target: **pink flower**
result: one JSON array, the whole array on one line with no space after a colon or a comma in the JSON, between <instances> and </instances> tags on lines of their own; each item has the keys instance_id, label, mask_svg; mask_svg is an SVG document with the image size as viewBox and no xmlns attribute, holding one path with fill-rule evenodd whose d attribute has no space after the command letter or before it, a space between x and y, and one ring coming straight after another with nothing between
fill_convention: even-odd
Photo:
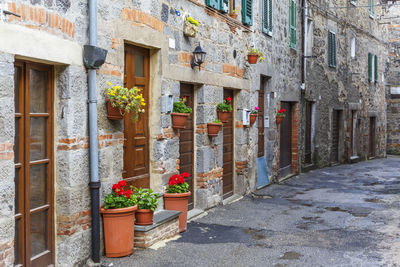
<instances>
[{"instance_id":1,"label":"pink flower","mask_svg":"<svg viewBox=\"0 0 400 267\"><path fill-rule=\"evenodd\" d=\"M259 109L259 107L257 105L254 109L258 111Z\"/></svg>"}]
</instances>

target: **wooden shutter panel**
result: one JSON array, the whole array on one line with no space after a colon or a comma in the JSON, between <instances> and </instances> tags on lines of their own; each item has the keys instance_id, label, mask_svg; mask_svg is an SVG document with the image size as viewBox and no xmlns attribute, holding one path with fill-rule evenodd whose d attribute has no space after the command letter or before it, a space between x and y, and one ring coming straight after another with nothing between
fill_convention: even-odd
<instances>
[{"instance_id":1,"label":"wooden shutter panel","mask_svg":"<svg viewBox=\"0 0 400 267\"><path fill-rule=\"evenodd\" d=\"M219 4L220 0L206 0L206 5L216 9L220 9L220 5Z\"/></svg>"},{"instance_id":2,"label":"wooden shutter panel","mask_svg":"<svg viewBox=\"0 0 400 267\"><path fill-rule=\"evenodd\" d=\"M249 25L253 25L253 9L252 11L253 1L251 0L242 0L242 20L244 24Z\"/></svg>"},{"instance_id":3,"label":"wooden shutter panel","mask_svg":"<svg viewBox=\"0 0 400 267\"><path fill-rule=\"evenodd\" d=\"M229 0L220 0L220 6L219 10L224 13L228 13L229 11Z\"/></svg>"},{"instance_id":4,"label":"wooden shutter panel","mask_svg":"<svg viewBox=\"0 0 400 267\"><path fill-rule=\"evenodd\" d=\"M262 27L262 31L267 34L269 33L269 8L268 4L269 0L263 0L263 16Z\"/></svg>"},{"instance_id":5,"label":"wooden shutter panel","mask_svg":"<svg viewBox=\"0 0 400 267\"><path fill-rule=\"evenodd\" d=\"M290 16L290 46L291 48L296 49L296 4L295 0L290 0L290 8L289 12Z\"/></svg>"},{"instance_id":6,"label":"wooden shutter panel","mask_svg":"<svg viewBox=\"0 0 400 267\"><path fill-rule=\"evenodd\" d=\"M273 11L272 0L269 0L269 8L268 13L269 17L268 15L269 23L268 21L269 31L272 32L273 28Z\"/></svg>"},{"instance_id":7,"label":"wooden shutter panel","mask_svg":"<svg viewBox=\"0 0 400 267\"><path fill-rule=\"evenodd\" d=\"M371 83L372 79L372 53L368 53L368 79Z\"/></svg>"},{"instance_id":8,"label":"wooden shutter panel","mask_svg":"<svg viewBox=\"0 0 400 267\"><path fill-rule=\"evenodd\" d=\"M332 67L332 32L328 31L328 66L331 67Z\"/></svg>"},{"instance_id":9,"label":"wooden shutter panel","mask_svg":"<svg viewBox=\"0 0 400 267\"><path fill-rule=\"evenodd\" d=\"M375 66L374 71L374 78L375 82L378 82L378 59L377 55L375 55L374 66Z\"/></svg>"}]
</instances>

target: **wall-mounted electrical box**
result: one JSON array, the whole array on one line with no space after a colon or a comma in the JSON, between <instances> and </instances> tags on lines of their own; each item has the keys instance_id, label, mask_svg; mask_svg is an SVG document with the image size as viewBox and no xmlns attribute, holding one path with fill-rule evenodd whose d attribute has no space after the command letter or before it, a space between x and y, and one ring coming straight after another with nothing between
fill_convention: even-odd
<instances>
[{"instance_id":1,"label":"wall-mounted electrical box","mask_svg":"<svg viewBox=\"0 0 400 267\"><path fill-rule=\"evenodd\" d=\"M249 126L250 124L250 118L251 110L247 109L243 109L242 113L242 117L243 125L245 126Z\"/></svg>"}]
</instances>

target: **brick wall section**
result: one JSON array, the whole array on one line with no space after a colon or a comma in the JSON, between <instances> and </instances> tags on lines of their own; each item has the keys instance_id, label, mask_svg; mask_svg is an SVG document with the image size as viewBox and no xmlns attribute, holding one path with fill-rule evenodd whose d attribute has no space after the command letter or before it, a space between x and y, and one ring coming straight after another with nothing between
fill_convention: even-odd
<instances>
[{"instance_id":1,"label":"brick wall section","mask_svg":"<svg viewBox=\"0 0 400 267\"><path fill-rule=\"evenodd\" d=\"M9 22L21 22L24 26L35 29L41 29L53 34L61 33L66 37L73 39L75 35L75 24L69 20L53 12L50 12L44 8L40 7L37 7L25 4L17 4L13 2L8 4L8 10L21 16L21 17L12 16L8 16Z\"/></svg>"},{"instance_id":2,"label":"brick wall section","mask_svg":"<svg viewBox=\"0 0 400 267\"><path fill-rule=\"evenodd\" d=\"M134 236L134 246L140 248L147 248L159 241L170 238L179 234L179 217L178 217L166 223L147 232L141 232L135 231Z\"/></svg>"},{"instance_id":3,"label":"brick wall section","mask_svg":"<svg viewBox=\"0 0 400 267\"><path fill-rule=\"evenodd\" d=\"M61 139L58 141L57 150L61 151L64 150L70 150L87 149L89 146L89 138L87 137L75 137L77 138L73 138ZM100 135L98 136L99 148L118 145L119 144L123 144L124 140L124 134L122 133L116 133L118 134Z\"/></svg>"},{"instance_id":4,"label":"brick wall section","mask_svg":"<svg viewBox=\"0 0 400 267\"><path fill-rule=\"evenodd\" d=\"M122 19L142 24L146 25L160 32L163 32L164 27L164 23L161 21L145 13L138 10L128 9L129 8L126 8L122 9Z\"/></svg>"},{"instance_id":5,"label":"brick wall section","mask_svg":"<svg viewBox=\"0 0 400 267\"><path fill-rule=\"evenodd\" d=\"M122 73L123 71L121 67L106 63L97 71L96 70L97 74L101 74L109 76L120 77L122 77ZM115 45L114 43L111 45Z\"/></svg>"},{"instance_id":6,"label":"brick wall section","mask_svg":"<svg viewBox=\"0 0 400 267\"><path fill-rule=\"evenodd\" d=\"M0 160L12 160L14 157L13 144L7 142L7 143L0 144Z\"/></svg>"},{"instance_id":7,"label":"brick wall section","mask_svg":"<svg viewBox=\"0 0 400 267\"><path fill-rule=\"evenodd\" d=\"M300 126L299 123L300 123L299 116L299 105L297 102L294 106L293 112L292 125L292 173L298 173L298 138Z\"/></svg>"},{"instance_id":8,"label":"brick wall section","mask_svg":"<svg viewBox=\"0 0 400 267\"><path fill-rule=\"evenodd\" d=\"M13 241L5 243L1 244L0 245L0 267L12 266L14 262L13 249L14 251L14 243Z\"/></svg>"},{"instance_id":9,"label":"brick wall section","mask_svg":"<svg viewBox=\"0 0 400 267\"><path fill-rule=\"evenodd\" d=\"M91 215L90 217L91 212L90 210L82 212L76 213L72 215L61 215L57 216L57 235L60 236L68 236L72 235L78 231L81 230L86 230L90 228L91 226Z\"/></svg>"},{"instance_id":10,"label":"brick wall section","mask_svg":"<svg viewBox=\"0 0 400 267\"><path fill-rule=\"evenodd\" d=\"M222 68L224 73L228 74L230 76L234 77L243 78L244 70L240 68L235 65L227 64L223 64Z\"/></svg>"},{"instance_id":11,"label":"brick wall section","mask_svg":"<svg viewBox=\"0 0 400 267\"><path fill-rule=\"evenodd\" d=\"M387 116L387 151L389 154L393 154L400 155L400 99L388 99Z\"/></svg>"},{"instance_id":12,"label":"brick wall section","mask_svg":"<svg viewBox=\"0 0 400 267\"><path fill-rule=\"evenodd\" d=\"M223 168L218 168L206 173L197 173L197 188L208 188L210 179L211 180L218 179L222 179L223 175Z\"/></svg>"},{"instance_id":13,"label":"brick wall section","mask_svg":"<svg viewBox=\"0 0 400 267\"><path fill-rule=\"evenodd\" d=\"M246 171L248 164L248 162L246 161L237 161L239 162L235 162L236 170L237 174L240 175L245 175L247 172Z\"/></svg>"}]
</instances>

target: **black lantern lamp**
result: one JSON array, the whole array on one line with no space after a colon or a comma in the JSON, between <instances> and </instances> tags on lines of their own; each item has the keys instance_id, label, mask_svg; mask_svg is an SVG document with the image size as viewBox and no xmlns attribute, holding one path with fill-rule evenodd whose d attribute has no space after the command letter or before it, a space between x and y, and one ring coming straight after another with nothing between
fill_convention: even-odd
<instances>
[{"instance_id":1,"label":"black lantern lamp","mask_svg":"<svg viewBox=\"0 0 400 267\"><path fill-rule=\"evenodd\" d=\"M207 53L203 50L201 46L200 45L196 47L193 53L193 57L191 61L191 66L193 70L197 65L199 68L199 72L201 68L201 65L204 63L206 56Z\"/></svg>"}]
</instances>

